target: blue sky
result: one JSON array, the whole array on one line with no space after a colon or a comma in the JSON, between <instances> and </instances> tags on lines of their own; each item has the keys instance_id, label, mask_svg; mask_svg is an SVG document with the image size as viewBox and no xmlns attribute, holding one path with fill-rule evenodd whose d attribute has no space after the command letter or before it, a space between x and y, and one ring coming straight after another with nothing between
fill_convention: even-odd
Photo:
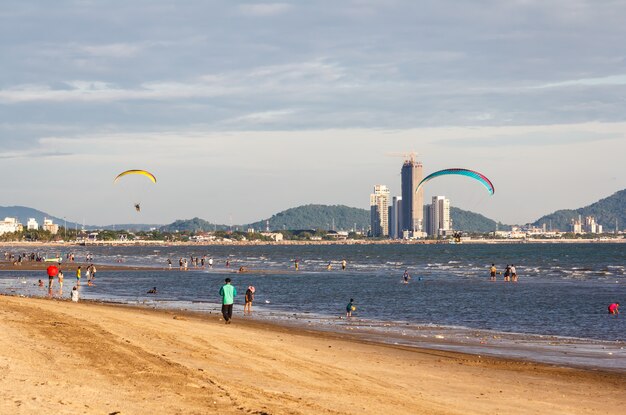
<instances>
[{"instance_id":1,"label":"blue sky","mask_svg":"<svg viewBox=\"0 0 626 415\"><path fill-rule=\"evenodd\" d=\"M557 209L581 207L626 187L626 99L626 29L622 21L626 4L619 1L428 1L372 0L265 2L231 1L4 1L0 13L0 161L2 205L25 205L89 224L132 222L164 223L196 216L219 223L243 223L258 220L286 208L309 203L340 204L366 208L374 184L387 184L395 195L400 191L399 174L403 153L416 151L427 173L446 167L465 167L484 172L494 183L497 192L491 199L481 194L481 187L457 178L429 182L425 195L444 194L456 205L508 223L524 223ZM159 178L156 186L141 182L113 186L112 179L119 171L133 168L149 169ZM136 200L144 205L140 216L131 207Z\"/></svg>"}]
</instances>

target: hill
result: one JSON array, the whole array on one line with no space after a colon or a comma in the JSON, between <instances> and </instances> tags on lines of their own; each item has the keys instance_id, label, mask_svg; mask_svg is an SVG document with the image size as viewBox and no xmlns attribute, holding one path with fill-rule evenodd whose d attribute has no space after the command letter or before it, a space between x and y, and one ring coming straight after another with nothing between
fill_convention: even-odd
<instances>
[{"instance_id":1,"label":"hill","mask_svg":"<svg viewBox=\"0 0 626 415\"><path fill-rule=\"evenodd\" d=\"M220 225L214 224L202 219L197 217L187 220L177 220L171 224L159 227L160 232L204 232L218 230L226 230L230 228L226 225Z\"/></svg>"},{"instance_id":2,"label":"hill","mask_svg":"<svg viewBox=\"0 0 626 415\"><path fill-rule=\"evenodd\" d=\"M332 229L334 222L334 229L341 230L346 230L353 229L356 224L356 229L368 229L370 224L370 212L367 210L340 205L318 205L312 204L288 209L278 213L267 219L252 223L246 226L259 230L266 230L268 220L270 230L319 229L323 229L327 230Z\"/></svg>"},{"instance_id":3,"label":"hill","mask_svg":"<svg viewBox=\"0 0 626 415\"><path fill-rule=\"evenodd\" d=\"M590 216L594 216L597 222L603 226L605 232L615 229L616 219L621 229L626 222L626 188L606 198L600 200L588 206L576 209L569 209L559 210L544 216L535 221L532 225L539 226L545 224L555 230L566 231L571 231L571 219L577 219L579 215L583 217Z\"/></svg>"},{"instance_id":4,"label":"hill","mask_svg":"<svg viewBox=\"0 0 626 415\"><path fill-rule=\"evenodd\" d=\"M269 218L245 225L236 226L243 231L251 227L257 231L264 230L269 226L269 230L323 229L327 230L333 227L337 230L349 230L354 228L367 230L370 225L370 210L349 207L342 205L319 205L312 204L303 206L291 208L275 214ZM496 229L496 222L479 214L453 207L451 211L451 216L455 229L471 232L488 232ZM166 232L187 231L194 232L220 230L228 230L228 226L214 224L199 218L194 218L189 220L178 220L171 224L161 227L160 230ZM499 229L507 229L511 226L498 224Z\"/></svg>"},{"instance_id":5,"label":"hill","mask_svg":"<svg viewBox=\"0 0 626 415\"><path fill-rule=\"evenodd\" d=\"M510 225L504 225L477 213L460 209L456 207L450 207L450 215L453 225L453 229L468 232L472 232L485 233L495 231L497 225L499 230L506 230L510 229Z\"/></svg>"},{"instance_id":6,"label":"hill","mask_svg":"<svg viewBox=\"0 0 626 415\"><path fill-rule=\"evenodd\" d=\"M65 222L63 218L58 218L39 210L22 206L0 206L0 220L2 220L6 217L10 217L17 218L19 222L26 226L29 218L35 218L41 227L43 224L44 218L52 219L54 223L64 227L65 223L66 223L68 228L80 227L81 225L74 222L68 222L70 221Z\"/></svg>"}]
</instances>

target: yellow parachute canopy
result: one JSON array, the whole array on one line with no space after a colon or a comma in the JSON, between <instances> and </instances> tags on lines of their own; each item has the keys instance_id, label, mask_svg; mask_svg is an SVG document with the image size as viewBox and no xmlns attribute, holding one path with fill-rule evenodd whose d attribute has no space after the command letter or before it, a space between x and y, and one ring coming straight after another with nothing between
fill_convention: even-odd
<instances>
[{"instance_id":1,"label":"yellow parachute canopy","mask_svg":"<svg viewBox=\"0 0 626 415\"><path fill-rule=\"evenodd\" d=\"M145 170L128 170L123 172L116 176L115 180L114 178L114 183L115 183L122 177L130 174L134 174L143 175L147 177L154 183L157 181L155 176L151 173Z\"/></svg>"}]
</instances>

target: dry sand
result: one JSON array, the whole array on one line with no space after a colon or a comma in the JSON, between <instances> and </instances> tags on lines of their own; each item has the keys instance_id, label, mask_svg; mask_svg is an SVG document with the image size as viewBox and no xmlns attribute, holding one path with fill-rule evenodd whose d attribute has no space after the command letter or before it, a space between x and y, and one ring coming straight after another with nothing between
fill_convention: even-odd
<instances>
[{"instance_id":1,"label":"dry sand","mask_svg":"<svg viewBox=\"0 0 626 415\"><path fill-rule=\"evenodd\" d=\"M236 314L234 324L224 325L215 314L202 316L100 304L0 296L0 414L46 413L63 414L91 413L98 414L473 414L597 414L620 413L626 408L626 374L588 371L460 354L367 343L336 335L310 332L255 322Z\"/></svg>"}]
</instances>

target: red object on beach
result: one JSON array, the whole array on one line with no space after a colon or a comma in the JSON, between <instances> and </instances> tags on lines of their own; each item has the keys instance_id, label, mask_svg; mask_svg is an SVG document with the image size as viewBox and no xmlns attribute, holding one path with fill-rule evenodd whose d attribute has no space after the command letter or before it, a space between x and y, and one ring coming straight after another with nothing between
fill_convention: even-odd
<instances>
[{"instance_id":1,"label":"red object on beach","mask_svg":"<svg viewBox=\"0 0 626 415\"><path fill-rule=\"evenodd\" d=\"M47 272L48 276L53 277L57 276L59 271L59 269L56 265L52 265L47 268Z\"/></svg>"}]
</instances>

